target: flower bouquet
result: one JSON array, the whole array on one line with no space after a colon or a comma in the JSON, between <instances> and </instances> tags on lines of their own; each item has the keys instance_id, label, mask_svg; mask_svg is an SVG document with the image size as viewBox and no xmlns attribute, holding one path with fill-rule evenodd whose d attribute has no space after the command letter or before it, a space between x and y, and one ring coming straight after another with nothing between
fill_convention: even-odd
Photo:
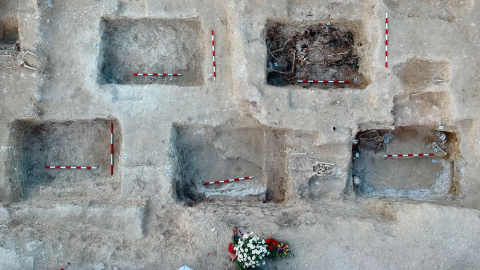
<instances>
[{"instance_id":1,"label":"flower bouquet","mask_svg":"<svg viewBox=\"0 0 480 270\"><path fill-rule=\"evenodd\" d=\"M235 253L237 257L234 261L239 269L244 270L250 268L260 267L258 266L265 264L264 260L270 253L267 249L267 245L265 240L261 239L252 232L247 232L246 234L242 234L238 229L240 235L236 234L236 229L234 235L233 240L233 248L229 245L229 251L232 249Z\"/></svg>"},{"instance_id":2,"label":"flower bouquet","mask_svg":"<svg viewBox=\"0 0 480 270\"><path fill-rule=\"evenodd\" d=\"M242 234L242 232L235 227L234 228L233 243L230 243L228 249L232 261L236 263L239 270L244 270L258 267L265 264L265 258L276 259L284 258L291 253L288 243L281 242L273 238L269 235L270 239L262 239L249 232Z\"/></svg>"},{"instance_id":3,"label":"flower bouquet","mask_svg":"<svg viewBox=\"0 0 480 270\"><path fill-rule=\"evenodd\" d=\"M271 237L265 241L268 246L269 247L267 247L270 253L267 258L276 259L280 259L285 257L289 255L290 253L290 249L287 243L283 242L279 242L279 241Z\"/></svg>"}]
</instances>

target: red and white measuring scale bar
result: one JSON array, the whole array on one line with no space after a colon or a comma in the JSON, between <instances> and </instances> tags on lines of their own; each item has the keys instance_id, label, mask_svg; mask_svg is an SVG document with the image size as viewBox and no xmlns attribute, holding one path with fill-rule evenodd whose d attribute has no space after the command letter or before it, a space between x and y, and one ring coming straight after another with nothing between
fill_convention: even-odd
<instances>
[{"instance_id":1,"label":"red and white measuring scale bar","mask_svg":"<svg viewBox=\"0 0 480 270\"><path fill-rule=\"evenodd\" d=\"M212 39L212 47L213 63L213 73L214 83L216 80L216 69L215 54L214 37L214 30L211 31Z\"/></svg>"},{"instance_id":2,"label":"red and white measuring scale bar","mask_svg":"<svg viewBox=\"0 0 480 270\"><path fill-rule=\"evenodd\" d=\"M88 170L92 169L96 169L99 167L85 166L45 166L46 169L84 169Z\"/></svg>"},{"instance_id":3,"label":"red and white measuring scale bar","mask_svg":"<svg viewBox=\"0 0 480 270\"><path fill-rule=\"evenodd\" d=\"M111 123L111 152L110 150L111 154L110 152L111 160L111 175L113 175L113 123Z\"/></svg>"},{"instance_id":4,"label":"red and white measuring scale bar","mask_svg":"<svg viewBox=\"0 0 480 270\"><path fill-rule=\"evenodd\" d=\"M345 83L347 84L351 82L349 81L336 81L320 80L299 80L296 82L301 83Z\"/></svg>"},{"instance_id":5,"label":"red and white measuring scale bar","mask_svg":"<svg viewBox=\"0 0 480 270\"><path fill-rule=\"evenodd\" d=\"M203 183L203 185L207 185L223 183L233 182L237 181L250 179L254 178L253 176L249 176L249 177L238 178L225 180L220 181L208 182Z\"/></svg>"},{"instance_id":6,"label":"red and white measuring scale bar","mask_svg":"<svg viewBox=\"0 0 480 270\"><path fill-rule=\"evenodd\" d=\"M332 56L341 55L345 55L349 53L347 52L343 52L345 53L339 53L329 54L326 56Z\"/></svg>"},{"instance_id":7,"label":"red and white measuring scale bar","mask_svg":"<svg viewBox=\"0 0 480 270\"><path fill-rule=\"evenodd\" d=\"M436 154L432 153L427 153L423 154L403 154L387 155L383 155L383 157L420 157L429 156L433 156Z\"/></svg>"},{"instance_id":8,"label":"red and white measuring scale bar","mask_svg":"<svg viewBox=\"0 0 480 270\"><path fill-rule=\"evenodd\" d=\"M173 73L169 74L171 73L133 73L133 76L182 76L182 74Z\"/></svg>"},{"instance_id":9,"label":"red and white measuring scale bar","mask_svg":"<svg viewBox=\"0 0 480 270\"><path fill-rule=\"evenodd\" d=\"M386 25L385 42L385 67L388 68L388 12L386 12Z\"/></svg>"}]
</instances>

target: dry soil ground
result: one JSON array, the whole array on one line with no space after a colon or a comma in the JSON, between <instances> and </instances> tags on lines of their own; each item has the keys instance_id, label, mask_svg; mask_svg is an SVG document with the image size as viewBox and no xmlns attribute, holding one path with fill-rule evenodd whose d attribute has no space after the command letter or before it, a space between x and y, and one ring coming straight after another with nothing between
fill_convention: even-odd
<instances>
[{"instance_id":1,"label":"dry soil ground","mask_svg":"<svg viewBox=\"0 0 480 270\"><path fill-rule=\"evenodd\" d=\"M185 263L196 269L235 269L226 252L234 224L263 236L271 234L290 243L294 256L268 265L263 269L480 269L480 144L480 3L473 0L410 1L402 0L233 0L174 0L0 0L0 269L60 269L69 263L71 269L132 269L177 269ZM341 75L356 76L361 80L344 86L299 84L269 85L268 76L276 66L270 60L268 30L272 23L285 26L287 37L302 37L309 26L322 27L329 21L342 37L355 38L348 46L329 36L329 32L309 33L320 46L307 51L301 38L289 45L289 52L320 62L303 73L298 68L286 75L296 79L341 80ZM429 151L426 139L440 131L448 133L448 155L436 159L385 160L381 155L395 151ZM364 152L354 163L352 141L360 132L374 129L391 130L394 137L385 150ZM201 182L254 175L253 180L205 187ZM44 165L73 166L99 166L99 170L45 170ZM385 69L385 12L389 12L389 67ZM110 176L110 123L114 123L114 176ZM215 30L216 82L212 78L211 28ZM183 73L178 77L132 77L133 73ZM290 60L303 68L307 60L283 56L282 68L288 73ZM325 54L340 52L345 46L353 51L330 60ZM322 162L336 164L326 173L317 170ZM354 173L363 179L359 188L351 184ZM326 78L302 78L305 73Z\"/></svg>"}]
</instances>

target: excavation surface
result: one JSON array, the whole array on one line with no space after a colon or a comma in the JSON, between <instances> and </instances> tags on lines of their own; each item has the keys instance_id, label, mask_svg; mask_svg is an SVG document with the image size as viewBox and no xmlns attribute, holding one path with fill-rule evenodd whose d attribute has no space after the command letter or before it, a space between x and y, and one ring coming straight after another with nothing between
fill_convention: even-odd
<instances>
[{"instance_id":1,"label":"excavation surface","mask_svg":"<svg viewBox=\"0 0 480 270\"><path fill-rule=\"evenodd\" d=\"M19 270L55 269L82 270L123 270L178 269L186 265L194 269L237 269L227 253L234 225L265 238L270 236L289 243L294 256L270 262L258 269L479 269L480 231L480 143L480 94L480 6L473 0L408 1L404 0L228 0L224 1L90 0L0 0L0 209L0 269ZM421 158L383 158L384 154L430 153L432 142L440 143L437 132L446 133L446 155ZM355 150L352 143L363 131L392 131L393 138L383 147L384 134L375 135ZM389 12L389 64L385 68L385 12ZM349 80L349 84L297 83L297 80ZM48 166L99 166L96 170L44 169ZM204 182L238 178L253 175L249 180L203 186ZM114 172L111 176L110 123L114 123L113 154ZM178 73L182 76L132 76L136 73ZM214 33L216 80L213 76L212 29ZM361 181L357 188L352 180L357 174ZM360 156L353 162L357 149Z\"/></svg>"}]
</instances>

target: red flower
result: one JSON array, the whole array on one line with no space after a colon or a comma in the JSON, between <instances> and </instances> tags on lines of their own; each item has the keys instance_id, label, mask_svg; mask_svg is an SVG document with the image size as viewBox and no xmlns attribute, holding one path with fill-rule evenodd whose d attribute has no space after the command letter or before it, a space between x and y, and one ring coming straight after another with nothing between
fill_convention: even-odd
<instances>
[{"instance_id":1,"label":"red flower","mask_svg":"<svg viewBox=\"0 0 480 270\"><path fill-rule=\"evenodd\" d=\"M277 246L279 244L278 241L274 240L272 241L274 242L272 242L274 246Z\"/></svg>"},{"instance_id":2,"label":"red flower","mask_svg":"<svg viewBox=\"0 0 480 270\"><path fill-rule=\"evenodd\" d=\"M271 244L273 239L271 238L270 238L266 240L266 244L269 244L267 245Z\"/></svg>"},{"instance_id":3,"label":"red flower","mask_svg":"<svg viewBox=\"0 0 480 270\"><path fill-rule=\"evenodd\" d=\"M274 246L273 245L269 245L268 248L270 251L274 249Z\"/></svg>"},{"instance_id":4,"label":"red flower","mask_svg":"<svg viewBox=\"0 0 480 270\"><path fill-rule=\"evenodd\" d=\"M233 243L230 243L228 247L228 251L231 253L236 253L234 249L232 248L234 247Z\"/></svg>"}]
</instances>

